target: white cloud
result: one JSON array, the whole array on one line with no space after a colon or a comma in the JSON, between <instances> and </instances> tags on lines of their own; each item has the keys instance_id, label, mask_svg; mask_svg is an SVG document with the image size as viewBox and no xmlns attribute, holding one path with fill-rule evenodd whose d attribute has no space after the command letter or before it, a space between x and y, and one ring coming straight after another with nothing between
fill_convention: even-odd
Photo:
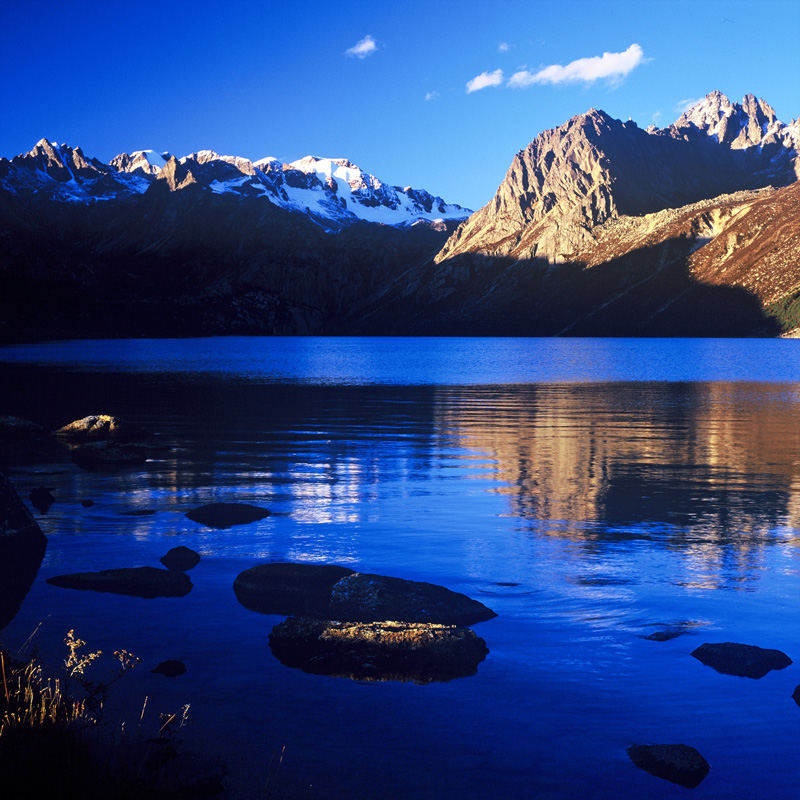
<instances>
[{"instance_id":1,"label":"white cloud","mask_svg":"<svg viewBox=\"0 0 800 800\"><path fill-rule=\"evenodd\" d=\"M535 84L557 84L571 82L585 82L589 83L602 78L609 79L613 84L618 84L636 67L646 61L642 48L637 44L632 44L627 50L619 53L604 52L602 56L577 59L564 66L560 65L550 65L533 72L522 70L512 75L508 82L509 87L522 88Z\"/></svg>"},{"instance_id":2,"label":"white cloud","mask_svg":"<svg viewBox=\"0 0 800 800\"><path fill-rule=\"evenodd\" d=\"M367 35L354 46L345 51L345 55L358 58L363 59L377 51L377 43L371 35Z\"/></svg>"},{"instance_id":3,"label":"white cloud","mask_svg":"<svg viewBox=\"0 0 800 800\"><path fill-rule=\"evenodd\" d=\"M427 92L425 96L425 101L429 101L437 99L440 95L438 91L434 91L430 92Z\"/></svg>"},{"instance_id":4,"label":"white cloud","mask_svg":"<svg viewBox=\"0 0 800 800\"><path fill-rule=\"evenodd\" d=\"M502 53L508 52L510 49L510 45L506 42L500 42L498 45L498 51Z\"/></svg>"},{"instance_id":5,"label":"white cloud","mask_svg":"<svg viewBox=\"0 0 800 800\"><path fill-rule=\"evenodd\" d=\"M693 99L685 99L681 100L675 105L674 110L681 113L685 113L695 105L702 101L705 98L697 98Z\"/></svg>"},{"instance_id":6,"label":"white cloud","mask_svg":"<svg viewBox=\"0 0 800 800\"><path fill-rule=\"evenodd\" d=\"M658 125L659 122L662 116L662 112L661 111L657 111L652 114L652 120L653 124Z\"/></svg>"},{"instance_id":7,"label":"white cloud","mask_svg":"<svg viewBox=\"0 0 800 800\"><path fill-rule=\"evenodd\" d=\"M502 85L503 79L503 73L502 69L498 69L493 72L484 72L469 81L466 85L466 89L467 93L471 93L489 87Z\"/></svg>"}]
</instances>

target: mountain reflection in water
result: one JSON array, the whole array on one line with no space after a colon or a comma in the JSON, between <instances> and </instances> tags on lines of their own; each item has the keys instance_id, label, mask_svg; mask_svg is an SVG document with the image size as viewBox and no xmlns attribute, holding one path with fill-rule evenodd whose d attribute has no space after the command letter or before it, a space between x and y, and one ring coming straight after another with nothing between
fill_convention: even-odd
<instances>
[{"instance_id":1,"label":"mountain reflection in water","mask_svg":"<svg viewBox=\"0 0 800 800\"><path fill-rule=\"evenodd\" d=\"M36 519L50 539L45 560L19 612L2 634L4 644L20 646L43 619L38 638L43 656L58 665L65 632L72 628L95 649L128 648L148 664L179 657L188 672L169 683L145 670L126 679L122 703L137 717L145 694L158 709L191 701L199 745L230 762L231 796L246 797L271 755L286 747L282 778L288 796L393 798L580 797L590 785L596 798L670 797L673 787L631 766L624 749L635 741L687 741L712 763L707 796L735 796L744 785L772 798L790 798L800 776L795 759L775 758L796 743L797 709L791 698L800 658L795 602L800 586L800 383L689 381L365 384L318 383L172 370L113 372L93 367L4 363L0 373L13 391L4 410L55 428L91 413L114 413L154 432L165 449L143 466L113 473L80 470L58 444L0 446L0 466L25 498L34 486L53 486L54 504ZM499 615L474 627L490 651L474 675L424 687L392 681L366 685L285 668L269 651L267 636L281 617L258 615L239 604L231 587L238 573L264 560L328 563L445 586L481 601ZM62 589L45 583L54 575L127 566L154 565L176 543L200 552L189 596L150 601ZM703 641L736 641L784 650L796 665L749 684L714 673L688 654ZM216 531L191 522L185 512L205 503L234 501L268 507L272 515L251 525ZM233 342L221 342L214 364L222 364Z\"/></svg>"}]
</instances>

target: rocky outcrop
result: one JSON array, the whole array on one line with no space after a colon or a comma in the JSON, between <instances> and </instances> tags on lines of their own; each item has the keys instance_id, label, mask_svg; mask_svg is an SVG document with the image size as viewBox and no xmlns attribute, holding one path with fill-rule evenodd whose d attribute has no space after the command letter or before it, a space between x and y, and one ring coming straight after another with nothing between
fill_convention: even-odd
<instances>
[{"instance_id":1,"label":"rocky outcrop","mask_svg":"<svg viewBox=\"0 0 800 800\"><path fill-rule=\"evenodd\" d=\"M226 528L237 525L248 524L262 519L272 514L268 509L248 504L234 503L210 503L186 513L189 519L211 528Z\"/></svg>"},{"instance_id":2,"label":"rocky outcrop","mask_svg":"<svg viewBox=\"0 0 800 800\"><path fill-rule=\"evenodd\" d=\"M235 580L233 588L239 602L245 607L258 613L291 616L312 616L318 618L327 618L331 594L336 583L344 577L353 574L353 570L342 566L278 562L257 565L240 573Z\"/></svg>"},{"instance_id":3,"label":"rocky outcrop","mask_svg":"<svg viewBox=\"0 0 800 800\"><path fill-rule=\"evenodd\" d=\"M492 201L461 225L436 258L436 263L465 254L539 260L553 264L571 260L594 243L593 229L607 220L623 215L638 216L736 191L791 183L800 177L798 154L791 129L776 120L774 112L765 102L749 94L742 105L734 104L718 92L713 92L665 130L642 130L634 122L621 122L594 108L559 127L540 134L527 148L517 154Z\"/></svg>"},{"instance_id":4,"label":"rocky outcrop","mask_svg":"<svg viewBox=\"0 0 800 800\"><path fill-rule=\"evenodd\" d=\"M0 472L0 631L14 618L31 586L44 556L47 544L47 540L36 521L20 498L11 482Z\"/></svg>"},{"instance_id":5,"label":"rocky outcrop","mask_svg":"<svg viewBox=\"0 0 800 800\"><path fill-rule=\"evenodd\" d=\"M54 435L62 439L74 442L83 442L107 440L124 441L138 441L146 439L152 435L146 430L113 416L102 414L88 416L79 420L74 421L54 431Z\"/></svg>"},{"instance_id":6,"label":"rocky outcrop","mask_svg":"<svg viewBox=\"0 0 800 800\"><path fill-rule=\"evenodd\" d=\"M783 669L792 664L792 660L784 653L775 649L766 649L755 646L728 642L723 643L704 643L690 654L705 665L711 667L720 673L756 679L761 678L771 671Z\"/></svg>"},{"instance_id":7,"label":"rocky outcrop","mask_svg":"<svg viewBox=\"0 0 800 800\"><path fill-rule=\"evenodd\" d=\"M167 569L184 572L192 569L200 562L201 558L197 552L185 546L178 546L169 550L160 560L160 561Z\"/></svg>"},{"instance_id":8,"label":"rocky outcrop","mask_svg":"<svg viewBox=\"0 0 800 800\"><path fill-rule=\"evenodd\" d=\"M470 625L493 618L496 614L480 602L438 585L372 574L355 573L339 580L332 589L330 603L330 618L363 622L386 620L398 620L421 623L438 623L448 625Z\"/></svg>"},{"instance_id":9,"label":"rocky outcrop","mask_svg":"<svg viewBox=\"0 0 800 800\"><path fill-rule=\"evenodd\" d=\"M691 789L699 785L709 773L710 766L703 756L693 747L683 744L662 744L658 745L632 745L627 748L627 752L632 762L638 767L658 777Z\"/></svg>"},{"instance_id":10,"label":"rocky outcrop","mask_svg":"<svg viewBox=\"0 0 800 800\"><path fill-rule=\"evenodd\" d=\"M234 582L234 590L241 604L260 613L333 619L352 622L394 621L467 625L490 619L497 615L480 602L438 585L378 575L359 573L342 566L288 563L260 564L241 573Z\"/></svg>"},{"instance_id":11,"label":"rocky outcrop","mask_svg":"<svg viewBox=\"0 0 800 800\"><path fill-rule=\"evenodd\" d=\"M484 641L469 629L445 625L386 621L369 623L345 622L292 617L274 627L269 638L272 653L285 665L315 674L349 678L362 681L410 681L423 684L473 675L489 651Z\"/></svg>"},{"instance_id":12,"label":"rocky outcrop","mask_svg":"<svg viewBox=\"0 0 800 800\"><path fill-rule=\"evenodd\" d=\"M62 588L94 591L133 596L150 599L158 597L181 597L187 595L192 589L192 582L185 573L144 566L144 567L109 569L96 572L76 573L52 577L47 579L48 584Z\"/></svg>"}]
</instances>

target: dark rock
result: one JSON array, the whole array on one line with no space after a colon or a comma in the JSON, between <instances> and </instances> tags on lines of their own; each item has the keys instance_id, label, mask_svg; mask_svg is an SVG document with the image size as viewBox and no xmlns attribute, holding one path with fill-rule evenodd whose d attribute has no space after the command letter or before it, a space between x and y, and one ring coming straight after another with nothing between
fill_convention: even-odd
<instances>
[{"instance_id":1,"label":"dark rock","mask_svg":"<svg viewBox=\"0 0 800 800\"><path fill-rule=\"evenodd\" d=\"M237 525L246 524L263 519L272 513L267 509L247 504L233 503L220 503L207 504L189 512L185 515L191 520L212 528L225 528Z\"/></svg>"},{"instance_id":2,"label":"dark rock","mask_svg":"<svg viewBox=\"0 0 800 800\"><path fill-rule=\"evenodd\" d=\"M29 498L33 506L39 511L43 513L46 513L55 500L54 496L52 495L53 487L49 488L45 487L36 487L30 493Z\"/></svg>"},{"instance_id":3,"label":"dark rock","mask_svg":"<svg viewBox=\"0 0 800 800\"><path fill-rule=\"evenodd\" d=\"M120 594L151 599L157 597L177 597L186 595L191 591L192 583L184 573L150 567L138 567L103 570L98 572L77 573L47 578L47 583L58 587Z\"/></svg>"},{"instance_id":4,"label":"dark rock","mask_svg":"<svg viewBox=\"0 0 800 800\"><path fill-rule=\"evenodd\" d=\"M147 460L149 453L147 448L137 444L122 444L115 442L98 441L79 445L72 450L72 460L78 466L85 469L113 469L141 465Z\"/></svg>"},{"instance_id":5,"label":"dark rock","mask_svg":"<svg viewBox=\"0 0 800 800\"><path fill-rule=\"evenodd\" d=\"M238 600L244 607L263 614L315 616L321 618L327 618L332 588L343 577L353 574L352 570L342 566L294 563L269 563L255 566L240 573L234 582L234 590Z\"/></svg>"},{"instance_id":6,"label":"dark rock","mask_svg":"<svg viewBox=\"0 0 800 800\"><path fill-rule=\"evenodd\" d=\"M134 516L138 517L143 516L151 516L155 514L155 510L151 509L143 509L139 510L134 510L122 512L123 515L128 516Z\"/></svg>"},{"instance_id":7,"label":"dark rock","mask_svg":"<svg viewBox=\"0 0 800 800\"><path fill-rule=\"evenodd\" d=\"M299 617L291 617L273 628L269 640L273 654L286 666L299 668L309 673L371 681L410 681L423 684L473 675L489 651L484 641L470 629L429 623L381 622L364 623L331 621Z\"/></svg>"},{"instance_id":8,"label":"dark rock","mask_svg":"<svg viewBox=\"0 0 800 800\"><path fill-rule=\"evenodd\" d=\"M41 426L34 422L13 416L5 415L0 417L0 441L13 441L39 438L46 434L46 430Z\"/></svg>"},{"instance_id":9,"label":"dark rock","mask_svg":"<svg viewBox=\"0 0 800 800\"><path fill-rule=\"evenodd\" d=\"M103 440L130 441L138 441L151 437L151 433L141 428L110 415L92 415L68 424L55 431L54 435L63 439L82 442Z\"/></svg>"},{"instance_id":10,"label":"dark rock","mask_svg":"<svg viewBox=\"0 0 800 800\"><path fill-rule=\"evenodd\" d=\"M9 480L0 472L0 631L14 618L31 586L44 556L47 544L47 540L37 523Z\"/></svg>"},{"instance_id":11,"label":"dark rock","mask_svg":"<svg viewBox=\"0 0 800 800\"><path fill-rule=\"evenodd\" d=\"M496 617L495 613L483 604L464 595L434 584L365 573L355 573L339 580L331 592L330 618L350 621L367 622L386 620L401 620L407 622L423 622L453 625L469 625Z\"/></svg>"},{"instance_id":12,"label":"dark rock","mask_svg":"<svg viewBox=\"0 0 800 800\"><path fill-rule=\"evenodd\" d=\"M792 695L792 697L799 706L800 706L800 685L798 685L795 689Z\"/></svg>"},{"instance_id":13,"label":"dark rock","mask_svg":"<svg viewBox=\"0 0 800 800\"><path fill-rule=\"evenodd\" d=\"M706 665L712 667L720 673L758 679L766 675L769 671L782 669L793 663L787 655L777 649L766 649L755 646L728 642L723 643L704 643L690 654Z\"/></svg>"},{"instance_id":14,"label":"dark rock","mask_svg":"<svg viewBox=\"0 0 800 800\"><path fill-rule=\"evenodd\" d=\"M627 753L634 764L638 767L658 777L680 785L686 788L694 788L699 785L709 772L710 766L700 753L693 747L683 744L673 744L669 745L632 745L627 748Z\"/></svg>"},{"instance_id":15,"label":"dark rock","mask_svg":"<svg viewBox=\"0 0 800 800\"><path fill-rule=\"evenodd\" d=\"M95 504L94 501L90 500L84 500L80 503L84 508L88 508L91 507Z\"/></svg>"},{"instance_id":16,"label":"dark rock","mask_svg":"<svg viewBox=\"0 0 800 800\"><path fill-rule=\"evenodd\" d=\"M160 674L170 678L176 677L183 674L187 671L184 663L177 660L169 659L158 664L155 668L150 671L153 673Z\"/></svg>"},{"instance_id":17,"label":"dark rock","mask_svg":"<svg viewBox=\"0 0 800 800\"><path fill-rule=\"evenodd\" d=\"M160 559L161 563L170 570L181 571L188 571L195 567L201 559L200 555L195 551L184 546L178 546L169 550L167 554Z\"/></svg>"},{"instance_id":18,"label":"dark rock","mask_svg":"<svg viewBox=\"0 0 800 800\"><path fill-rule=\"evenodd\" d=\"M648 635L645 635L640 638L648 640L661 642L668 641L683 635L685 631L681 629L666 629L664 630L656 631Z\"/></svg>"}]
</instances>

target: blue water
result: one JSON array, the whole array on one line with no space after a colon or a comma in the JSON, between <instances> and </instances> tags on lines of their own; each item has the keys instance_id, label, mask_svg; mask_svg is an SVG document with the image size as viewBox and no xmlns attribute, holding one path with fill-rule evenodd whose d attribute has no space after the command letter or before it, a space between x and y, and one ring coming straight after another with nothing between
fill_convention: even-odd
<instances>
[{"instance_id":1,"label":"blue water","mask_svg":"<svg viewBox=\"0 0 800 800\"><path fill-rule=\"evenodd\" d=\"M107 652L124 646L144 662L114 687L108 713L136 727L145 695L149 699L142 728L189 702L194 723L183 746L228 762L230 797L257 797L267 782L274 796L316 798L672 798L688 791L635 769L624 752L629 743L686 743L697 747L713 768L692 796L797 798L800 710L790 696L800 681L800 456L800 365L795 342L777 340L229 339L64 342L0 348L3 412L33 418L52 428L91 413L114 413L154 430L167 449L142 467L117 473L81 471L60 446L1 448L0 464L25 498L33 486L53 486L56 503L37 518L50 539L47 554L32 588L1 640L19 648L32 633L45 661L57 666L67 629ZM266 640L278 617L256 615L237 603L231 584L241 570L272 559L341 564L362 570L439 583L483 601L499 615L473 627L491 650L475 676L423 686L313 676L277 663ZM52 574L151 564L178 543L202 553L187 597L151 600L59 589L44 583ZM718 674L689 655L703 641L736 641L784 650L796 663L757 681ZM274 515L252 525L220 531L187 520L185 511L216 499L269 506ZM185 661L188 672L172 681L148 671L167 657ZM674 625L684 634L664 643L640 637Z\"/></svg>"}]
</instances>

